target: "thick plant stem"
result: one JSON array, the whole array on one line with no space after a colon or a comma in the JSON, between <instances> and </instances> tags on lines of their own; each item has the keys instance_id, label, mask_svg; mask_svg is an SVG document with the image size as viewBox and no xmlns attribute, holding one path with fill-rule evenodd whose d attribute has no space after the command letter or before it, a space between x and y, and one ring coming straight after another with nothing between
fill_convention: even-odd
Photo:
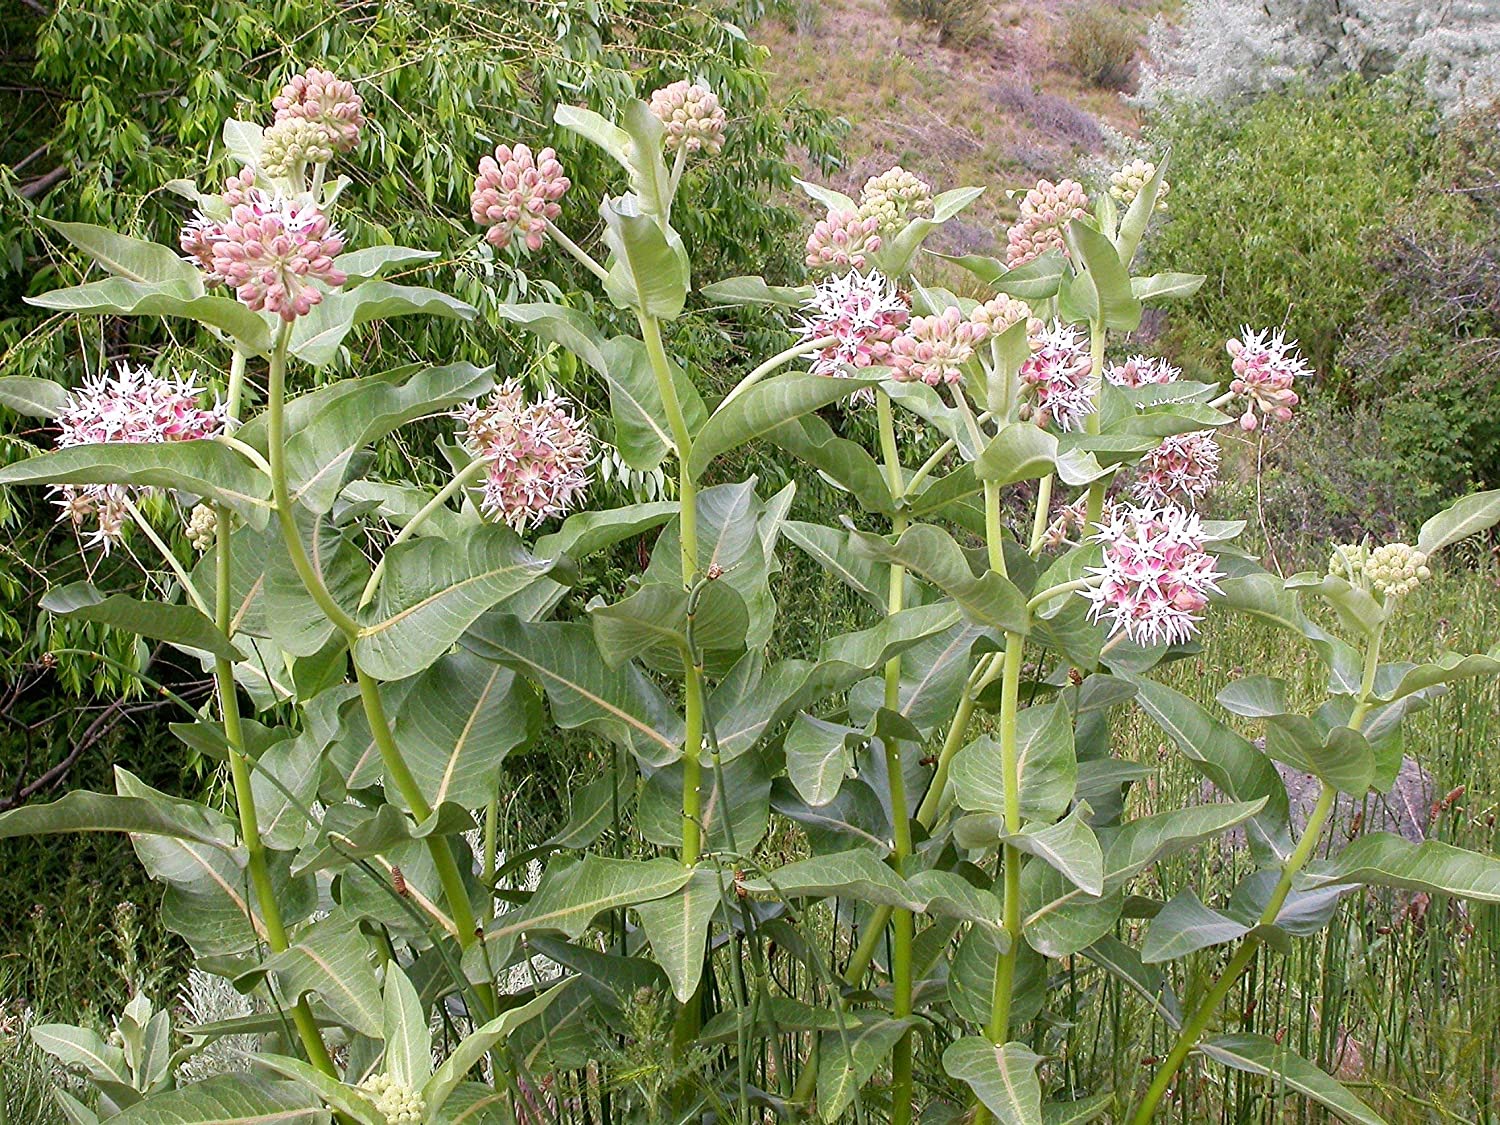
<instances>
[{"instance_id":1,"label":"thick plant stem","mask_svg":"<svg viewBox=\"0 0 1500 1125\"><path fill-rule=\"evenodd\" d=\"M1007 842L1002 849L1003 885L1003 927L1008 940L997 960L990 1021L986 1031L990 1041L998 1045L1008 1040L1015 968L1022 936L1021 913L1021 852ZM1024 640L1018 633L1007 633L1002 678L1000 723L1002 772L1004 789L1004 824L1007 835L1016 835L1021 828L1017 747L1017 715Z\"/></svg>"},{"instance_id":2,"label":"thick plant stem","mask_svg":"<svg viewBox=\"0 0 1500 1125\"><path fill-rule=\"evenodd\" d=\"M1049 522L1054 476L1049 473L1039 483L1036 508L1031 536L1028 545L1028 553L1035 556L1040 553Z\"/></svg>"},{"instance_id":3,"label":"thick plant stem","mask_svg":"<svg viewBox=\"0 0 1500 1125\"><path fill-rule=\"evenodd\" d=\"M1263 939L1251 934L1235 953L1198 1008L1184 1026L1172 1050L1158 1069L1140 1105L1131 1119L1133 1125L1149 1125L1167 1094L1177 1073L1195 1048L1235 984L1253 960ZM1274 925L1292 889L1295 877L1312 857L1337 797L1336 789L1324 781L1299 843L1283 865L1281 874L1259 919L1259 926ZM1378 664L1383 632L1383 624L1367 643L1360 694L1347 725L1350 729L1358 731L1368 710Z\"/></svg>"},{"instance_id":4,"label":"thick plant stem","mask_svg":"<svg viewBox=\"0 0 1500 1125\"><path fill-rule=\"evenodd\" d=\"M360 632L356 620L335 601L306 552L297 524L286 472L284 452L285 378L290 325L279 331L272 352L268 384L267 427L273 501L286 550L303 585L327 618L344 634L348 642L364 709L389 782L394 784L416 821L426 820L432 811L396 744L375 681L366 675L352 658L352 650ZM476 939L475 916L452 850L444 838L428 837L428 849L441 882L460 946L467 949Z\"/></svg>"},{"instance_id":5,"label":"thick plant stem","mask_svg":"<svg viewBox=\"0 0 1500 1125\"><path fill-rule=\"evenodd\" d=\"M1102 398L1103 378L1102 374L1105 344L1105 330L1101 321L1092 321L1090 325L1091 378L1096 388L1094 409L1086 418L1087 434L1098 435L1101 427L1100 406ZM1086 502L1086 533L1101 521L1108 480L1102 479L1093 482L1089 485Z\"/></svg>"},{"instance_id":6,"label":"thick plant stem","mask_svg":"<svg viewBox=\"0 0 1500 1125\"><path fill-rule=\"evenodd\" d=\"M913 848L900 745L894 738L886 738L884 746L893 828L893 862L898 874L904 877ZM912 1015L914 916L910 910L898 909L893 912L892 975L892 1016L898 1020ZM895 1045L892 1060L892 1125L906 1125L911 1121L913 1098L913 1037L909 1030ZM898 504L903 492L903 482L890 399L882 390L876 390L880 440L888 487ZM885 664L884 707L899 712L902 662L898 655ZM905 568L894 564L889 568L887 610L891 616L904 609ZM906 517L898 513L892 519L892 532L899 538L906 528Z\"/></svg>"}]
</instances>

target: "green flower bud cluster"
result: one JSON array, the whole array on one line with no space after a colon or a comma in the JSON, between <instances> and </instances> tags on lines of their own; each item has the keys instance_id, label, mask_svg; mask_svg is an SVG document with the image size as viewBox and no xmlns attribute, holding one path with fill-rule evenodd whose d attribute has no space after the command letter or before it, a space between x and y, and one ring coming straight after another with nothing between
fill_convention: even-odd
<instances>
[{"instance_id":1,"label":"green flower bud cluster","mask_svg":"<svg viewBox=\"0 0 1500 1125\"><path fill-rule=\"evenodd\" d=\"M186 529L186 536L193 548L200 553L205 553L214 546L217 532L217 520L215 511L210 505L198 504L192 509Z\"/></svg>"},{"instance_id":2,"label":"green flower bud cluster","mask_svg":"<svg viewBox=\"0 0 1500 1125\"><path fill-rule=\"evenodd\" d=\"M300 117L289 117L274 124L264 131L260 166L272 177L280 179L297 179L306 166L327 163L333 159L334 152L325 130L316 123Z\"/></svg>"},{"instance_id":3,"label":"green flower bud cluster","mask_svg":"<svg viewBox=\"0 0 1500 1125\"><path fill-rule=\"evenodd\" d=\"M1427 555L1408 544L1395 543L1379 546L1372 551L1364 567L1365 574L1371 587L1388 598L1411 593L1423 581L1431 578L1431 572L1427 565Z\"/></svg>"},{"instance_id":4,"label":"green flower bud cluster","mask_svg":"<svg viewBox=\"0 0 1500 1125\"><path fill-rule=\"evenodd\" d=\"M878 221L880 233L887 236L898 232L910 218L930 214L932 210L931 186L898 165L866 181L861 194L858 212L861 218L873 217Z\"/></svg>"},{"instance_id":5,"label":"green flower bud cluster","mask_svg":"<svg viewBox=\"0 0 1500 1125\"><path fill-rule=\"evenodd\" d=\"M1328 565L1329 575L1343 579L1354 585L1364 585L1364 569L1370 553L1368 545L1364 543L1357 544L1336 544Z\"/></svg>"},{"instance_id":6,"label":"green flower bud cluster","mask_svg":"<svg viewBox=\"0 0 1500 1125\"><path fill-rule=\"evenodd\" d=\"M1156 173L1157 167L1152 161L1134 160L1112 173L1110 180L1110 194L1122 208L1128 208ZM1167 206L1166 197L1170 189L1169 183L1163 179L1154 209L1165 212Z\"/></svg>"},{"instance_id":7,"label":"green flower bud cluster","mask_svg":"<svg viewBox=\"0 0 1500 1125\"><path fill-rule=\"evenodd\" d=\"M421 1125L425 1117L425 1104L420 1094L411 1087L396 1080L386 1073L377 1073L369 1077L361 1084L363 1089L375 1096L376 1110L383 1115L388 1125Z\"/></svg>"}]
</instances>

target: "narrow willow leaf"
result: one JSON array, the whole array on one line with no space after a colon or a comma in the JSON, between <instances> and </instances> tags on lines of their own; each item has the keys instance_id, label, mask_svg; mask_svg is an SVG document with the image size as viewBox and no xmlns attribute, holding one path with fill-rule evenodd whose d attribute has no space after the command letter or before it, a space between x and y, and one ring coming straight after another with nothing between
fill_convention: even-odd
<instances>
[{"instance_id":1,"label":"narrow willow leaf","mask_svg":"<svg viewBox=\"0 0 1500 1125\"><path fill-rule=\"evenodd\" d=\"M686 1004L695 995L701 979L704 963L704 953L710 922L720 902L721 894L717 873L710 870L695 870L688 882L676 892L655 900L638 904L635 908L656 961L667 974L678 1002Z\"/></svg>"},{"instance_id":2,"label":"narrow willow leaf","mask_svg":"<svg viewBox=\"0 0 1500 1125\"><path fill-rule=\"evenodd\" d=\"M551 570L555 561L535 558L507 526L487 525L462 541L455 542L429 537L412 539L391 549L386 556L386 571L375 605L354 646L355 658L362 668L381 679L395 680L418 673L451 647L481 614Z\"/></svg>"},{"instance_id":3,"label":"narrow willow leaf","mask_svg":"<svg viewBox=\"0 0 1500 1125\"><path fill-rule=\"evenodd\" d=\"M1326 1107L1344 1120L1361 1125L1386 1125L1386 1121L1357 1098L1340 1083L1288 1048L1267 1037L1250 1033L1238 1033L1219 1036L1201 1044L1203 1053L1233 1069L1270 1078L1274 1084L1293 1089Z\"/></svg>"},{"instance_id":4,"label":"narrow willow leaf","mask_svg":"<svg viewBox=\"0 0 1500 1125\"><path fill-rule=\"evenodd\" d=\"M118 592L107 596L85 580L50 589L38 602L39 608L60 616L101 623L146 638L163 641L178 647L207 653L232 662L245 659L243 653L199 610L189 605L143 601Z\"/></svg>"},{"instance_id":5,"label":"narrow willow leaf","mask_svg":"<svg viewBox=\"0 0 1500 1125\"><path fill-rule=\"evenodd\" d=\"M115 1125L264 1125L273 1121L280 1125L328 1125L331 1115L312 1091L299 1083L274 1081L248 1073L216 1076L178 1089L151 1095L109 1119Z\"/></svg>"},{"instance_id":6,"label":"narrow willow leaf","mask_svg":"<svg viewBox=\"0 0 1500 1125\"><path fill-rule=\"evenodd\" d=\"M883 562L902 565L920 575L954 599L972 621L1018 633L1026 633L1029 625L1025 598L1007 578L995 571L987 571L981 576L976 576L962 550L947 532L933 525L917 524L906 530L893 545L883 537L867 533L856 533L857 550Z\"/></svg>"},{"instance_id":7,"label":"narrow willow leaf","mask_svg":"<svg viewBox=\"0 0 1500 1125\"><path fill-rule=\"evenodd\" d=\"M1043 1125L1040 1084L1036 1072L1041 1059L1024 1044L1013 1042L998 1046L976 1036L968 1036L951 1043L943 1053L943 1065L948 1074L969 1086L977 1097L995 1116L1000 1125Z\"/></svg>"},{"instance_id":8,"label":"narrow willow leaf","mask_svg":"<svg viewBox=\"0 0 1500 1125\"><path fill-rule=\"evenodd\" d=\"M61 414L70 399L68 389L53 380L28 376L0 376L0 405L25 416L48 419L55 418Z\"/></svg>"}]
</instances>

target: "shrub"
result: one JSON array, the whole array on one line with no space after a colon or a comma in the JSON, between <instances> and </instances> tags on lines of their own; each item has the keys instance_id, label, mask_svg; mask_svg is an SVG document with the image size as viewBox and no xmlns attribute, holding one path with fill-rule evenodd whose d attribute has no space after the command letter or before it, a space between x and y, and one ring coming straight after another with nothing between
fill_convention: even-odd
<instances>
[{"instance_id":1,"label":"shrub","mask_svg":"<svg viewBox=\"0 0 1500 1125\"><path fill-rule=\"evenodd\" d=\"M1107 4L1091 4L1070 9L1064 18L1060 47L1062 56L1070 66L1090 82L1105 89L1124 90L1131 84L1136 68L1139 40L1135 25L1119 9Z\"/></svg>"},{"instance_id":2,"label":"shrub","mask_svg":"<svg viewBox=\"0 0 1500 1125\"><path fill-rule=\"evenodd\" d=\"M946 45L962 46L970 44L984 37L989 29L993 4L992 0L891 0L891 8L897 15L933 25L938 29L940 42Z\"/></svg>"}]
</instances>

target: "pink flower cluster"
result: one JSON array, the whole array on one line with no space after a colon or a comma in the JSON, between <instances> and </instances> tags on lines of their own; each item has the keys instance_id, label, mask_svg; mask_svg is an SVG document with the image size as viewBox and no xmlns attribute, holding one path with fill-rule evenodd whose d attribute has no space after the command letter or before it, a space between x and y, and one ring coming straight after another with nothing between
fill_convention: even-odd
<instances>
[{"instance_id":1,"label":"pink flower cluster","mask_svg":"<svg viewBox=\"0 0 1500 1125\"><path fill-rule=\"evenodd\" d=\"M113 378L101 373L71 393L59 417L58 448L109 442L135 444L205 439L222 432L225 422L225 410L221 403L205 408L201 404L203 391L188 379L156 376L147 368L120 363ZM61 516L79 527L91 516L98 522L87 543L102 546L105 554L120 537L128 514L125 503L134 491L128 486L115 484L59 485Z\"/></svg>"},{"instance_id":2,"label":"pink flower cluster","mask_svg":"<svg viewBox=\"0 0 1500 1125\"><path fill-rule=\"evenodd\" d=\"M664 148L670 153L682 147L689 153L703 152L713 156L721 151L727 126L727 117L715 93L705 85L681 80L653 92L649 103L651 111L665 126Z\"/></svg>"},{"instance_id":3,"label":"pink flower cluster","mask_svg":"<svg viewBox=\"0 0 1500 1125\"><path fill-rule=\"evenodd\" d=\"M1117 504L1106 516L1093 540L1104 545L1103 564L1089 571L1101 581L1081 593L1091 604L1090 618L1109 621L1111 636L1121 632L1137 644L1181 643L1194 635L1210 594L1222 593L1216 582L1224 576L1204 549L1205 537L1198 517L1178 507L1142 508Z\"/></svg>"},{"instance_id":4,"label":"pink flower cluster","mask_svg":"<svg viewBox=\"0 0 1500 1125\"><path fill-rule=\"evenodd\" d=\"M1122 363L1111 363L1104 368L1104 376L1112 385L1130 388L1137 388L1142 386L1168 384L1180 378L1182 371L1163 358L1140 355L1134 355Z\"/></svg>"},{"instance_id":5,"label":"pink flower cluster","mask_svg":"<svg viewBox=\"0 0 1500 1125\"><path fill-rule=\"evenodd\" d=\"M879 251L883 243L878 233L880 221L876 215L862 216L856 211L830 211L826 218L816 224L806 243L806 265L812 269L832 271L841 268L865 269L869 256Z\"/></svg>"},{"instance_id":6,"label":"pink flower cluster","mask_svg":"<svg viewBox=\"0 0 1500 1125\"><path fill-rule=\"evenodd\" d=\"M1032 353L1021 365L1019 377L1032 403L1032 419L1042 428L1054 423L1063 432L1084 429L1086 416L1094 411L1098 384L1092 373L1092 361L1087 338L1075 327L1055 321L1036 340Z\"/></svg>"},{"instance_id":7,"label":"pink flower cluster","mask_svg":"<svg viewBox=\"0 0 1500 1125\"><path fill-rule=\"evenodd\" d=\"M1244 431L1254 431L1258 425L1257 410L1267 418L1289 421L1294 407L1300 402L1299 395L1292 389L1296 378L1311 376L1311 370L1298 353L1295 341L1287 341L1280 330L1253 331L1246 325L1242 330L1243 339L1230 339L1225 346L1232 359L1233 378L1230 384L1231 393L1245 398L1246 408L1238 423Z\"/></svg>"},{"instance_id":8,"label":"pink flower cluster","mask_svg":"<svg viewBox=\"0 0 1500 1125\"><path fill-rule=\"evenodd\" d=\"M804 304L805 315L799 332L805 342L832 337L834 341L812 355L811 371L817 375L847 377L850 370L885 364L890 361L892 345L909 319L909 309L894 285L878 272L863 274L856 270L830 277L815 285L813 296Z\"/></svg>"},{"instance_id":9,"label":"pink flower cluster","mask_svg":"<svg viewBox=\"0 0 1500 1125\"><path fill-rule=\"evenodd\" d=\"M962 366L973 357L975 346L987 338L988 331L983 324L965 317L959 308L951 306L939 314L912 318L905 332L892 342L889 362L893 369L893 378L903 382L922 382L934 387L959 382L963 376Z\"/></svg>"},{"instance_id":10,"label":"pink flower cluster","mask_svg":"<svg viewBox=\"0 0 1500 1125\"><path fill-rule=\"evenodd\" d=\"M1070 220L1081 218L1087 213L1088 197L1080 184L1070 179L1065 179L1055 184L1043 179L1025 194L1019 205L1019 218L1007 231L1006 262L1012 268L1026 264L1051 249L1062 249L1064 245L1063 231Z\"/></svg>"},{"instance_id":11,"label":"pink flower cluster","mask_svg":"<svg viewBox=\"0 0 1500 1125\"><path fill-rule=\"evenodd\" d=\"M486 404L470 404L456 413L463 425L462 443L475 457L487 462L482 509L486 515L500 519L519 532L574 508L591 482L587 470L593 459L594 441L584 422L567 411L567 400L553 394L529 403L521 383L510 379L495 390Z\"/></svg>"},{"instance_id":12,"label":"pink flower cluster","mask_svg":"<svg viewBox=\"0 0 1500 1125\"><path fill-rule=\"evenodd\" d=\"M252 310L276 313L287 323L307 314L323 300L323 292L311 283L318 280L330 288L340 287L348 278L333 262L344 248L343 236L316 205L252 190L247 200L232 209L230 221L218 226L198 226L195 237L212 248L211 280L221 280L235 290L238 298ZM188 234L186 229L183 236L186 249Z\"/></svg>"},{"instance_id":13,"label":"pink flower cluster","mask_svg":"<svg viewBox=\"0 0 1500 1125\"><path fill-rule=\"evenodd\" d=\"M555 220L561 213L559 200L571 186L552 148L544 148L534 155L526 144L512 146L500 144L493 155L482 158L471 195L471 216L476 223L487 224L486 241L503 250L518 234L529 251L538 251L544 242L549 221Z\"/></svg>"},{"instance_id":14,"label":"pink flower cluster","mask_svg":"<svg viewBox=\"0 0 1500 1125\"><path fill-rule=\"evenodd\" d=\"M1210 491L1217 482L1220 464L1220 448L1210 430L1168 436L1142 460L1131 488L1132 494L1139 503L1154 506L1176 503L1193 506Z\"/></svg>"},{"instance_id":15,"label":"pink flower cluster","mask_svg":"<svg viewBox=\"0 0 1500 1125\"><path fill-rule=\"evenodd\" d=\"M362 100L350 82L339 79L331 71L309 68L305 73L294 76L273 100L277 123L295 119L302 119L319 126L323 131L330 147L339 152L348 152L357 146L364 121Z\"/></svg>"}]
</instances>

